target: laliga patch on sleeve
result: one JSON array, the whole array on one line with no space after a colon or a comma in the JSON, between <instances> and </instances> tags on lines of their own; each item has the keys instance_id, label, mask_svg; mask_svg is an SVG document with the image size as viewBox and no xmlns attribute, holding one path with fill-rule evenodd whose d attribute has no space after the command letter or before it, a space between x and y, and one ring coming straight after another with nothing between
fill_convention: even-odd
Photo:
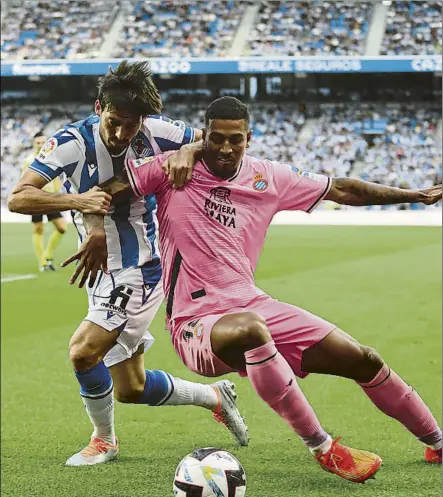
<instances>
[{"instance_id":1,"label":"laliga patch on sleeve","mask_svg":"<svg viewBox=\"0 0 443 497\"><path fill-rule=\"evenodd\" d=\"M44 160L57 148L58 144L57 138L53 137L53 138L48 139L44 145L43 145L37 158L41 160Z\"/></svg>"},{"instance_id":2,"label":"laliga patch on sleeve","mask_svg":"<svg viewBox=\"0 0 443 497\"><path fill-rule=\"evenodd\" d=\"M173 124L181 129L185 129L186 127L186 126L185 122L180 120L175 120L177 121L173 121Z\"/></svg>"},{"instance_id":3,"label":"laliga patch on sleeve","mask_svg":"<svg viewBox=\"0 0 443 497\"><path fill-rule=\"evenodd\" d=\"M320 177L318 174L306 171L301 171L300 173L301 175L309 178L315 181L320 182Z\"/></svg>"},{"instance_id":4,"label":"laliga patch on sleeve","mask_svg":"<svg viewBox=\"0 0 443 497\"><path fill-rule=\"evenodd\" d=\"M313 180L318 182L321 181L320 177L318 174L307 171L302 170L295 166L291 166L291 170L295 173L309 178Z\"/></svg>"},{"instance_id":5,"label":"laliga patch on sleeve","mask_svg":"<svg viewBox=\"0 0 443 497\"><path fill-rule=\"evenodd\" d=\"M155 157L153 156L151 157L147 157L139 159L133 159L129 161L132 166L132 167L137 168L143 165L151 162L154 161Z\"/></svg>"}]
</instances>

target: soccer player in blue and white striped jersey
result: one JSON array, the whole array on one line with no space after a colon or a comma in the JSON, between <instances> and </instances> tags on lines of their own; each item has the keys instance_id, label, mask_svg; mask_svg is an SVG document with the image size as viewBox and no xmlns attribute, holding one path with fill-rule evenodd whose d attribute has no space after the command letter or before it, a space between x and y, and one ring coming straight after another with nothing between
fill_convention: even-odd
<instances>
[{"instance_id":1,"label":"soccer player in blue and white striped jersey","mask_svg":"<svg viewBox=\"0 0 443 497\"><path fill-rule=\"evenodd\" d=\"M234 384L225 380L209 385L186 382L161 371L145 370L143 354L154 341L148 329L163 299L160 256L158 242L155 196L133 198L110 207L110 197L96 186L122 172L126 160L156 155L162 152L180 149L175 168L170 163L169 178L175 186L181 186L190 175L195 156L201 149L201 145L192 143L201 139L201 131L160 116L162 103L147 62L130 63L123 61L115 71L110 70L99 82L94 114L81 121L66 125L47 141L13 191L9 200L9 209L26 214L42 214L48 212L70 210L81 242L94 243L94 224L87 214L104 213L105 240L97 244L97 250L108 250L107 265L90 278L87 286L89 311L70 340L70 358L80 385L80 393L94 429L90 442L84 449L68 459L67 465L82 466L107 462L117 457L119 450L114 430L114 397L121 402L154 405L176 405L193 404L212 410L216 418L226 424L240 444L247 445L246 427L235 405ZM66 194L47 193L41 189L63 173L66 177Z\"/></svg>"}]
</instances>

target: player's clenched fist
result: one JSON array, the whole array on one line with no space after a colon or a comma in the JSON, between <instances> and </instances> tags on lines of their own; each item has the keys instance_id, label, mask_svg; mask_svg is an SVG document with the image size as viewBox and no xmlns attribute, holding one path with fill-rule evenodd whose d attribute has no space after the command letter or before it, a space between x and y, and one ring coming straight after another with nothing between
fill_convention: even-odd
<instances>
[{"instance_id":1,"label":"player's clenched fist","mask_svg":"<svg viewBox=\"0 0 443 497\"><path fill-rule=\"evenodd\" d=\"M77 210L85 214L102 214L104 215L108 213L110 208L112 197L108 194L103 191L95 185L92 189L84 193L77 195L77 202L76 210Z\"/></svg>"}]
</instances>

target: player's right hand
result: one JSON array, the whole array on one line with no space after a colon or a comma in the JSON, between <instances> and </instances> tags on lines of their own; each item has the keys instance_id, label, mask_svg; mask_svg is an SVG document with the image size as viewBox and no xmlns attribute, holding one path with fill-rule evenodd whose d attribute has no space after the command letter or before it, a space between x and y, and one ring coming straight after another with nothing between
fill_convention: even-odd
<instances>
[{"instance_id":1,"label":"player's right hand","mask_svg":"<svg viewBox=\"0 0 443 497\"><path fill-rule=\"evenodd\" d=\"M99 214L106 215L109 211L112 199L110 195L102 190L98 186L94 186L93 188L88 191L81 194L77 195L76 210L85 214Z\"/></svg>"},{"instance_id":2,"label":"player's right hand","mask_svg":"<svg viewBox=\"0 0 443 497\"><path fill-rule=\"evenodd\" d=\"M89 231L87 236L77 252L61 264L63 268L75 261L79 262L74 272L69 281L71 285L75 283L83 270L83 274L78 285L81 289L89 278L88 286L92 288L96 280L98 272L100 269L107 274L107 260L108 256L106 238L106 234L104 229L94 229Z\"/></svg>"},{"instance_id":3,"label":"player's right hand","mask_svg":"<svg viewBox=\"0 0 443 497\"><path fill-rule=\"evenodd\" d=\"M428 205L432 205L436 203L441 200L442 200L442 184L438 184L440 185L435 185L429 188L425 189L419 191L421 196L420 197L420 201L425 204Z\"/></svg>"}]
</instances>

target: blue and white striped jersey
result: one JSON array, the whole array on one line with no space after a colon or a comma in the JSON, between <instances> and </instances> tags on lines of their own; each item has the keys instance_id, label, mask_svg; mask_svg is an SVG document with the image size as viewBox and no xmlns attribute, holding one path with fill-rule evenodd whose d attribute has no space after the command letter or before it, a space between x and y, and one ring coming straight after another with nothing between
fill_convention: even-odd
<instances>
[{"instance_id":1,"label":"blue and white striped jersey","mask_svg":"<svg viewBox=\"0 0 443 497\"><path fill-rule=\"evenodd\" d=\"M119 157L111 156L103 143L99 134L99 116L92 115L81 121L66 125L47 141L29 168L50 181L63 173L68 177L65 186L68 193L83 193L109 179L122 171L126 160L136 158L156 155L166 151L179 149L182 145L194 141L194 129L186 126L182 121L173 121L161 116L150 116L145 119L141 128L126 151ZM161 273L158 240L158 224L156 216L156 198L151 195L143 198L132 199L115 207L105 217L105 227L108 249L108 269L112 270L148 264L160 278ZM86 233L80 212L71 212L81 242Z\"/></svg>"}]
</instances>

